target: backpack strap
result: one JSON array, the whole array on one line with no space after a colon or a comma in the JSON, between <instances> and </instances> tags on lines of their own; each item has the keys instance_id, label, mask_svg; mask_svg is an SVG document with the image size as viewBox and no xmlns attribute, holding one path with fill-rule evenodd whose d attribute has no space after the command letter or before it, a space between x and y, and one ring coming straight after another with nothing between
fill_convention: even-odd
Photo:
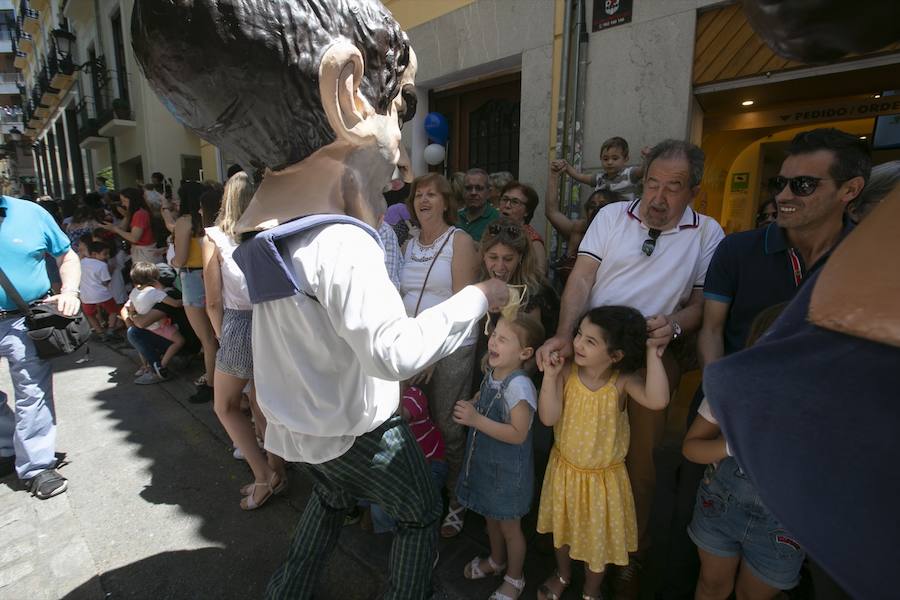
<instances>
[{"instance_id":1,"label":"backpack strap","mask_svg":"<svg viewBox=\"0 0 900 600\"><path fill-rule=\"evenodd\" d=\"M287 250L289 243L294 237L313 230L337 224L348 224L357 226L367 232L379 245L383 250L383 245L377 231L365 223L348 215L334 214L315 214L297 218L256 234L252 237L243 241L233 253L233 257L245 276L251 301L254 304L290 297L300 293L314 298L309 282L296 271Z\"/></svg>"}]
</instances>

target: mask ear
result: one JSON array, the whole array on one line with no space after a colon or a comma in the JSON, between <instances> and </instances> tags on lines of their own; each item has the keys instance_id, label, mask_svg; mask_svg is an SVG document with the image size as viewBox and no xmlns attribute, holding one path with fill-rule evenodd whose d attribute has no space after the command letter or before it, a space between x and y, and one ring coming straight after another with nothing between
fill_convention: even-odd
<instances>
[{"instance_id":1,"label":"mask ear","mask_svg":"<svg viewBox=\"0 0 900 600\"><path fill-rule=\"evenodd\" d=\"M342 40L330 46L322 57L319 68L319 86L323 107L330 125L338 138L354 145L362 145L372 140L373 134L366 119L376 112L360 92L360 85L363 75L363 59L359 50L351 43Z\"/></svg>"}]
</instances>

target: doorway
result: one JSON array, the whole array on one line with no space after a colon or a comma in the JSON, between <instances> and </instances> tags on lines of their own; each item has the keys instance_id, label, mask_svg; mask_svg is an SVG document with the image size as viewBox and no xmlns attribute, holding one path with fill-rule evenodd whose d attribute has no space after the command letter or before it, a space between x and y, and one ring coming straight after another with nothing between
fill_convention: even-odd
<instances>
[{"instance_id":1,"label":"doorway","mask_svg":"<svg viewBox=\"0 0 900 600\"><path fill-rule=\"evenodd\" d=\"M518 177L521 83L521 73L514 73L444 90L430 92L429 105L433 111L443 114L448 121L449 135L444 170L448 173L479 167L489 172L508 171Z\"/></svg>"}]
</instances>

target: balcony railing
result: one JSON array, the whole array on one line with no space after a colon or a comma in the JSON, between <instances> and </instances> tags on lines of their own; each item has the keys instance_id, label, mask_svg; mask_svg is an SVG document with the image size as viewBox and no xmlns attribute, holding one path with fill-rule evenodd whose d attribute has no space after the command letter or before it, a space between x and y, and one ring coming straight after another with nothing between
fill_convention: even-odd
<instances>
[{"instance_id":1,"label":"balcony railing","mask_svg":"<svg viewBox=\"0 0 900 600\"><path fill-rule=\"evenodd\" d=\"M40 30L39 12L28 7L27 1L23 0L20 5L19 17L22 28L28 33L34 35L38 34Z\"/></svg>"},{"instance_id":2,"label":"balcony railing","mask_svg":"<svg viewBox=\"0 0 900 600\"><path fill-rule=\"evenodd\" d=\"M14 124L22 122L24 116L22 111L18 111L8 112L4 110L0 110L0 124Z\"/></svg>"},{"instance_id":3,"label":"balcony railing","mask_svg":"<svg viewBox=\"0 0 900 600\"><path fill-rule=\"evenodd\" d=\"M99 125L98 125L96 108L92 98L84 97L76 106L76 121L78 128L78 136L81 141L89 137L99 136Z\"/></svg>"},{"instance_id":4,"label":"balcony railing","mask_svg":"<svg viewBox=\"0 0 900 600\"><path fill-rule=\"evenodd\" d=\"M17 48L27 53L34 51L34 37L24 29L24 21L20 16L16 29L16 40Z\"/></svg>"},{"instance_id":5,"label":"balcony railing","mask_svg":"<svg viewBox=\"0 0 900 600\"><path fill-rule=\"evenodd\" d=\"M25 82L20 72L13 72L11 73L0 73L0 83L8 83L17 84L15 85L20 86Z\"/></svg>"}]
</instances>

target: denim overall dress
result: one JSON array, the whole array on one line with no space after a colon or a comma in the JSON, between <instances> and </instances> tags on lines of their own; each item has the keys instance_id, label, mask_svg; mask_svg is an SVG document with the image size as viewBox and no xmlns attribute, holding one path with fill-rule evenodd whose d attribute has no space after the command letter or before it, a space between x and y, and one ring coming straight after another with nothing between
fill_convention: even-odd
<instances>
[{"instance_id":1,"label":"denim overall dress","mask_svg":"<svg viewBox=\"0 0 900 600\"><path fill-rule=\"evenodd\" d=\"M523 444L509 444L495 439L471 427L468 432L465 461L457 485L457 498L461 505L487 518L498 520L508 520L520 518L529 513L534 483L534 473L531 428ZM490 373L483 379L475 408L481 414L499 423L509 423L510 415L504 395L509 384L516 377L529 377L523 370L516 370L504 379L497 389L490 386Z\"/></svg>"}]
</instances>

